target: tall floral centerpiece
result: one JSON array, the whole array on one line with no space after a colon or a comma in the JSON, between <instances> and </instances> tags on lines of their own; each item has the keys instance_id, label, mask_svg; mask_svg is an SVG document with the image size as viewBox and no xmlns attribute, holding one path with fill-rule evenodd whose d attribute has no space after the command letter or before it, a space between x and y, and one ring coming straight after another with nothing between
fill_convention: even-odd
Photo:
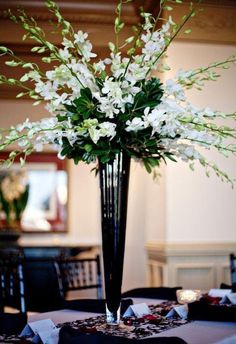
<instances>
[{"instance_id":1,"label":"tall floral centerpiece","mask_svg":"<svg viewBox=\"0 0 236 344\"><path fill-rule=\"evenodd\" d=\"M109 42L110 55L102 61L93 51L87 33L81 31L75 32L70 23L63 18L57 5L52 1L46 0L45 4L55 16L62 39L61 46L57 46L48 41L44 32L37 24L35 20L22 10L13 13L9 10L8 15L11 20L23 27L25 34L23 38L35 41L36 45L31 49L33 53L40 55L43 63L48 64L47 72L42 71L36 63L23 60L6 47L0 47L1 54L10 58L6 63L9 67L22 67L26 72L19 80L1 75L0 82L23 88L16 98L28 96L34 100L34 106L45 101L50 117L33 123L28 119L23 123L10 128L6 133L3 129L0 150L5 150L14 145L3 165L10 165L18 157L23 165L27 157L33 151L42 150L44 145L50 144L58 150L58 159L70 158L77 164L81 161L87 163L98 161L98 169L100 176L103 250L107 307L107 322L118 324L124 252L130 158L141 161L150 174L162 162L184 160L193 170L195 162L199 162L206 170L207 175L211 169L224 181L231 182L227 174L214 163L207 160L203 154L204 149L215 148L219 153L227 156L236 153L235 137L236 129L227 124L227 120L236 120L236 113L227 114L208 108L198 108L189 102L185 94L186 89L196 88L201 89L207 81L216 80L220 69L227 68L235 63L236 56L232 56L223 61L213 63L207 66L187 71L180 70L174 78L163 83L160 79L160 73L169 69L164 60L167 49L179 32L190 19L196 15L196 10L191 3L188 11L179 23L175 23L171 16L167 19L162 18L162 10L171 10L171 3L180 4L182 0L160 1L160 9L155 19L150 13L140 12L140 23L133 28L134 34L123 41L120 40L120 33L125 24L122 20L122 11L124 4L133 0L119 0L116 10L117 15L114 26L115 38L114 42ZM224 125L216 125L219 118L224 120ZM190 30L186 29L184 33L188 34Z\"/></svg>"}]
</instances>

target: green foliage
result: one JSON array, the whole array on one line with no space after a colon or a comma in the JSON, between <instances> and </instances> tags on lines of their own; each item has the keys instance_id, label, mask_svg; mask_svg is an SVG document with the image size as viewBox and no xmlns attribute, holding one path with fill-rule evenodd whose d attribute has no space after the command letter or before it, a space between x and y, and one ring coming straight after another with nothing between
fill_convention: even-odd
<instances>
[{"instance_id":1,"label":"green foliage","mask_svg":"<svg viewBox=\"0 0 236 344\"><path fill-rule=\"evenodd\" d=\"M157 78L151 78L151 79L147 81L143 81L143 84L142 91L136 94L134 101L135 105L134 112L136 108L137 109L139 110L148 107L152 108L151 109L155 107L159 104L163 94L163 89L162 91L160 80Z\"/></svg>"}]
</instances>

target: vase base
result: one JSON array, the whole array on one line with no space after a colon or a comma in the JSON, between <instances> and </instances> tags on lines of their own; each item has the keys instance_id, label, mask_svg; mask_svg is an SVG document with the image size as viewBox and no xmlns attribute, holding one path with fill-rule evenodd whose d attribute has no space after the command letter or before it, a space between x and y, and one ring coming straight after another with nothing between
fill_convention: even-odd
<instances>
[{"instance_id":1,"label":"vase base","mask_svg":"<svg viewBox=\"0 0 236 344\"><path fill-rule=\"evenodd\" d=\"M115 312L110 312L106 304L106 321L107 325L113 325L111 326L118 325L120 324L120 306L119 309Z\"/></svg>"},{"instance_id":2,"label":"vase base","mask_svg":"<svg viewBox=\"0 0 236 344\"><path fill-rule=\"evenodd\" d=\"M119 333L119 335L125 336L132 331L134 331L135 327L133 326L127 325L122 322L124 321L120 321L120 323L112 324L105 323L97 325L96 326L96 330L102 332L103 334L110 335L114 335L114 333Z\"/></svg>"}]
</instances>

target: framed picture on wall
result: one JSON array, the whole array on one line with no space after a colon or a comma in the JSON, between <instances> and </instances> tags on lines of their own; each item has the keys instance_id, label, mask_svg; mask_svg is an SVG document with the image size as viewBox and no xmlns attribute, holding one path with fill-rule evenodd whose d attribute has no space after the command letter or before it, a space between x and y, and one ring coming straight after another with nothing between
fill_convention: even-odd
<instances>
[{"instance_id":1,"label":"framed picture on wall","mask_svg":"<svg viewBox=\"0 0 236 344\"><path fill-rule=\"evenodd\" d=\"M20 167L19 159L16 159L13 165L10 168L0 167L0 185L1 191L5 191L7 199L10 200L17 196L17 191L23 190L27 187L28 189L27 202L20 221L22 232L63 232L67 231L67 223L68 177L68 173L65 159L64 161L57 158L57 154L53 152L45 153L34 153L28 156L24 168ZM6 225L6 216L2 208L0 211L0 226ZM6 159L9 153L5 152L0 154L0 159Z\"/></svg>"}]
</instances>

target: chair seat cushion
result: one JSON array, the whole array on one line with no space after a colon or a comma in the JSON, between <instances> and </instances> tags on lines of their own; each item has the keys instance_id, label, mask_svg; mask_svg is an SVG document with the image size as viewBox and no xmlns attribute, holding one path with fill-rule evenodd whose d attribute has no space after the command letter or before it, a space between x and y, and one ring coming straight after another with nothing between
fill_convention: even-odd
<instances>
[{"instance_id":1,"label":"chair seat cushion","mask_svg":"<svg viewBox=\"0 0 236 344\"><path fill-rule=\"evenodd\" d=\"M149 288L139 288L133 289L123 293L122 296L123 298L128 297L135 297L157 299L169 300L173 300L175 301L177 300L176 293L177 290L182 289L182 287L151 287Z\"/></svg>"},{"instance_id":2,"label":"chair seat cushion","mask_svg":"<svg viewBox=\"0 0 236 344\"><path fill-rule=\"evenodd\" d=\"M222 305L214 305L208 304L205 300L201 300L189 304L188 307L189 311L188 312L188 318L191 320L196 320L217 321L232 322L236 322L236 307L234 306Z\"/></svg>"},{"instance_id":3,"label":"chair seat cushion","mask_svg":"<svg viewBox=\"0 0 236 344\"><path fill-rule=\"evenodd\" d=\"M27 323L27 315L24 313L0 313L0 334L4 334L8 335L15 334L19 334Z\"/></svg>"},{"instance_id":4,"label":"chair seat cushion","mask_svg":"<svg viewBox=\"0 0 236 344\"><path fill-rule=\"evenodd\" d=\"M221 289L230 289L234 292L236 292L236 285L230 285L223 283L221 283L220 288Z\"/></svg>"}]
</instances>

